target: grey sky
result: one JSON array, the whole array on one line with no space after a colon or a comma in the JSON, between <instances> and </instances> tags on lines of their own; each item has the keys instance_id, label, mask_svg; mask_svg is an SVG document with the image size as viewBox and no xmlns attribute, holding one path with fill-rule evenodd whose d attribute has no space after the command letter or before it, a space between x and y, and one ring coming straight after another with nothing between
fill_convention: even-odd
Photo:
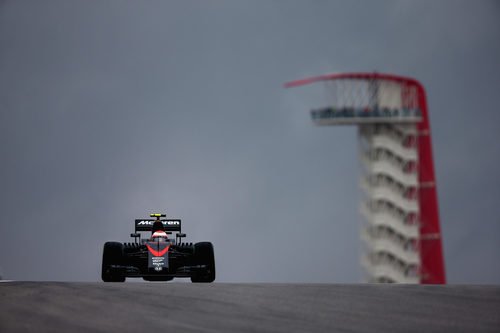
<instances>
[{"instance_id":1,"label":"grey sky","mask_svg":"<svg viewBox=\"0 0 500 333\"><path fill-rule=\"evenodd\" d=\"M333 72L374 70L414 77L425 85L429 103L448 282L455 283L500 283L500 177L497 172L500 159L500 114L497 100L500 89L500 6L498 2L442 1L201 1L179 2L155 1L62 1L0 1L0 176L1 185L0 264L6 279L98 281L102 246L106 240L127 240L135 219L154 211L167 211L169 216L181 218L190 241L212 240L215 245L219 281L322 282L357 282L360 278L356 131L354 127L316 128L310 122L308 110L325 102L323 85L285 90L284 81Z\"/></svg>"}]
</instances>

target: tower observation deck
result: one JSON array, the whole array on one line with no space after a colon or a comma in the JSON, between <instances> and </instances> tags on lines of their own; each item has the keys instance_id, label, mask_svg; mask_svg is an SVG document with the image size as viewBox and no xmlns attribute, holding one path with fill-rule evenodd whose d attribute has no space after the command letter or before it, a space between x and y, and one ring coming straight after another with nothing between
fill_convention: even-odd
<instances>
[{"instance_id":1,"label":"tower observation deck","mask_svg":"<svg viewBox=\"0 0 500 333\"><path fill-rule=\"evenodd\" d=\"M303 79L286 83L284 87L294 87L321 81L327 86L328 106L311 110L312 123L320 126L341 125L358 125L360 172L359 185L363 194L360 209L363 220L360 237L364 243L361 263L365 270L368 282L383 282L440 284L445 283L445 274L439 218L436 185L433 162L428 112L424 88L419 82L411 78L375 73L341 73Z\"/></svg>"}]
</instances>

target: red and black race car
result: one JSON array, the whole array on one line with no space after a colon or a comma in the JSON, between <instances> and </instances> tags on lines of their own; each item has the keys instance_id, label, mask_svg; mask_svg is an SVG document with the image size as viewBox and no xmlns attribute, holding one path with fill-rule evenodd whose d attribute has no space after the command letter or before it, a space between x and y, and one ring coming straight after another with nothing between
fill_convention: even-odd
<instances>
[{"instance_id":1,"label":"red and black race car","mask_svg":"<svg viewBox=\"0 0 500 333\"><path fill-rule=\"evenodd\" d=\"M203 282L207 283L215 281L215 264L213 244L209 242L187 243L181 241L186 235L181 232L181 219L160 219L166 214L150 214L154 219L135 219L135 233L129 235L136 240L130 243L106 242L103 249L102 272L102 281L107 282L124 282L127 277L140 277L148 281L168 281L176 277L189 277L192 282ZM151 238L141 240L141 235L143 231L151 233ZM177 232L174 239L167 237L173 232Z\"/></svg>"}]
</instances>

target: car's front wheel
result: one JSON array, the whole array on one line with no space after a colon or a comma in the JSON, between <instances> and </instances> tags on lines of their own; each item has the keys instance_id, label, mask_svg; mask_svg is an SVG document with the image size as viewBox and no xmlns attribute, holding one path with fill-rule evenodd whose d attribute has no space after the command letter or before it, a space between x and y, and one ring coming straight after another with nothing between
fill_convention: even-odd
<instances>
[{"instance_id":1,"label":"car's front wheel","mask_svg":"<svg viewBox=\"0 0 500 333\"><path fill-rule=\"evenodd\" d=\"M194 260L196 265L205 265L207 269L196 273L196 274L191 277L191 281L197 283L209 283L215 281L215 262L214 251L212 243L208 242L201 242L195 244L194 253Z\"/></svg>"},{"instance_id":2,"label":"car's front wheel","mask_svg":"<svg viewBox=\"0 0 500 333\"><path fill-rule=\"evenodd\" d=\"M113 265L118 266L123 265L123 260L124 256L123 251L123 245L118 242L106 242L103 249L102 270L102 280L105 282L125 282L125 277L119 269L112 268Z\"/></svg>"}]
</instances>

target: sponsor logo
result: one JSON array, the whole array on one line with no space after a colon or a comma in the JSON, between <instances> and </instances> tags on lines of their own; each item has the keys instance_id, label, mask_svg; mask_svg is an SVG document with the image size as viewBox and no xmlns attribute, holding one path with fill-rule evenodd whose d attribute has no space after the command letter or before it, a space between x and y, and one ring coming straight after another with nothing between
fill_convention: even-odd
<instances>
[{"instance_id":1,"label":"sponsor logo","mask_svg":"<svg viewBox=\"0 0 500 333\"><path fill-rule=\"evenodd\" d=\"M161 221L164 225L171 226L176 226L180 225L180 221L176 221L169 220L165 221ZM150 225L152 226L155 221L147 221L143 220L138 222L137 221L137 225Z\"/></svg>"},{"instance_id":2,"label":"sponsor logo","mask_svg":"<svg viewBox=\"0 0 500 333\"><path fill-rule=\"evenodd\" d=\"M165 265L165 258L161 257L153 257L152 260L152 265L156 271L161 271Z\"/></svg>"},{"instance_id":3,"label":"sponsor logo","mask_svg":"<svg viewBox=\"0 0 500 333\"><path fill-rule=\"evenodd\" d=\"M178 225L181 223L178 221L163 221L162 220L163 224L170 225Z\"/></svg>"}]
</instances>

